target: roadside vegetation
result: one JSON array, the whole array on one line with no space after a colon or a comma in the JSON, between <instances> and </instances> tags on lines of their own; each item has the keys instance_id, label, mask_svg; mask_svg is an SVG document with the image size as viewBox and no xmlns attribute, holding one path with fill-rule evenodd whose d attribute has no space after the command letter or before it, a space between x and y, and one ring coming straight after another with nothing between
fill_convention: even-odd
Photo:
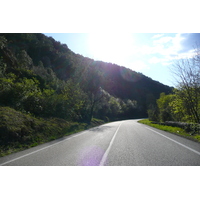
<instances>
[{"instance_id":1,"label":"roadside vegetation","mask_svg":"<svg viewBox=\"0 0 200 200\"><path fill-rule=\"evenodd\" d=\"M7 107L0 107L0 139L1 137L0 144L0 157L3 156L32 147L36 146L40 144L66 136L77 132L82 131L87 129L105 123L101 120L92 119L90 125L83 123L66 121L66 120L58 118L36 118L30 114L26 114L11 108Z\"/></svg>"},{"instance_id":2,"label":"roadside vegetation","mask_svg":"<svg viewBox=\"0 0 200 200\"><path fill-rule=\"evenodd\" d=\"M188 138L200 141L200 47L197 45L194 50L193 56L187 58L177 59L174 63L171 69L175 82L176 88L174 88L173 93L169 94L161 93L160 98L156 100L156 103L149 106L148 112L148 116L149 120L143 120L139 122L164 130L181 135Z\"/></svg>"},{"instance_id":3,"label":"roadside vegetation","mask_svg":"<svg viewBox=\"0 0 200 200\"><path fill-rule=\"evenodd\" d=\"M200 142L200 135L195 133L195 132L191 130L189 131L187 128L187 126L182 127L184 128L177 127L177 124L176 126L172 126L166 125L168 123L160 123L151 121L148 119L142 119L144 120L140 120L137 122L144 124L145 124L152 127L165 131L181 136L197 142Z\"/></svg>"},{"instance_id":4,"label":"roadside vegetation","mask_svg":"<svg viewBox=\"0 0 200 200\"><path fill-rule=\"evenodd\" d=\"M27 148L104 123L110 121L148 117L150 121L148 123L162 128L167 131L184 135L199 140L200 134L200 48L196 48L194 52L194 56L187 59L179 59L174 63L173 74L176 80L176 88L169 87L141 74L121 66L110 63L103 62L84 57L71 51L66 44L62 44L49 37L42 34L12 34L0 33L0 156L1 156Z\"/></svg>"},{"instance_id":5,"label":"roadside vegetation","mask_svg":"<svg viewBox=\"0 0 200 200\"><path fill-rule=\"evenodd\" d=\"M171 94L172 88L134 71L115 64L98 61L84 57L71 51L66 44L62 44L50 37L37 33L0 33L0 156L1 156L40 144L63 136L93 127L106 122L117 120L135 118L147 117L147 107L158 98L161 92Z\"/></svg>"}]
</instances>

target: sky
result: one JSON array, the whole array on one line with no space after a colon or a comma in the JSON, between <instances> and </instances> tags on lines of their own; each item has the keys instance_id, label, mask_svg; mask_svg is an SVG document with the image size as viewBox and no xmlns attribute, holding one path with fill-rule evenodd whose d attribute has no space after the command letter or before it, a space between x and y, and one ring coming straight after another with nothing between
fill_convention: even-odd
<instances>
[{"instance_id":1,"label":"sky","mask_svg":"<svg viewBox=\"0 0 200 200\"><path fill-rule=\"evenodd\" d=\"M196 45L200 40L200 33L128 33L104 32L102 33L45 33L45 35L53 37L55 40L59 41L63 44L67 44L68 48L72 50L73 52L93 59L112 63L129 68L137 72L140 72L149 77L166 85L175 86L174 78L170 70L173 64L177 59L191 57L194 51Z\"/></svg>"},{"instance_id":2,"label":"sky","mask_svg":"<svg viewBox=\"0 0 200 200\"><path fill-rule=\"evenodd\" d=\"M197 0L183 1L167 0L169 1L147 0L134 1L130 0L69 0L45 1L38 0L26 2L22 0L1 1L2 8L0 13L1 21L0 32L7 33L57 33L55 34L49 34L62 43L66 43L71 50L84 56L100 60L103 59L109 62L113 62L140 72L149 77L160 82L171 86L173 83L169 68L178 55L180 57L190 56L194 43L199 41L199 34L192 34L200 32L199 27L199 8ZM190 170L188 174L184 168L165 168L165 172L160 168L131 168L111 168L105 170L94 168L78 168L70 168L70 173L66 173L66 168L44 169L41 174L41 168L31 169L35 173L29 173L29 168L23 168L23 173L13 172L6 168L4 182L9 181L8 174L12 173L12 179L21 180L19 186L23 185L27 191L31 188L35 187L35 181L32 186L30 181L30 174L35 178L38 174L46 180L41 182L43 190L48 189L52 187L52 181L49 181L49 175L51 172L51 180L57 183L63 182L59 177L63 177L63 174L67 174L68 182L63 186L69 185L68 196L80 194L80 198L87 195L87 199L94 199L95 194L102 195L98 191L101 187L103 191L107 191L106 195L113 199L120 196L127 199L137 196L143 199L154 198L155 200L160 199L160 193L156 194L151 192L156 189L165 193L165 188L167 187L172 175L178 177L172 183L176 191L180 191L184 186L186 181L195 181L196 171ZM197 199L196 193L192 193L189 190L182 193L181 199ZM52 198L59 195L63 197L67 191L63 188L64 194L60 189L62 185L58 184L57 189L54 184L54 192ZM173 192L168 195L170 199L172 193L175 198L180 199L180 192ZM124 184L124 188L118 183L129 183L130 178L134 179L134 184ZM89 35L81 33L94 33L94 37ZM137 187L133 194L132 190L132 186ZM119 37L111 33L121 33ZM77 186L77 178L81 184ZM119 192L111 192L117 188ZM31 184L22 184L28 181ZM21 190L15 187L16 192ZM127 35L122 33L135 33ZM144 187L147 192L144 194ZM98 33L103 33L103 37ZM25 176L27 171L29 176ZM46 193L41 194L46 197ZM146 182L142 181L145 177ZM76 184L76 187L70 186ZM91 188L88 194L88 188ZM194 176L194 180L190 179ZM75 191L82 191L78 193Z\"/></svg>"},{"instance_id":3,"label":"sky","mask_svg":"<svg viewBox=\"0 0 200 200\"><path fill-rule=\"evenodd\" d=\"M127 0L100 0L88 0L84 1L80 0L68 0L67 3L63 0L49 2L47 7L46 1L35 0L31 5L31 9L20 0L19 1L10 0L3 3L3 8L8 8L11 15L7 17L7 9L3 9L0 14L3 19L2 23L0 27L0 32L43 33L49 33L45 35L51 36L62 43L65 43L74 52L93 59L117 64L142 73L147 76L166 85L174 86L174 82L173 77L170 71L170 67L177 58L190 56L195 43L199 41L199 30L198 25L199 13L198 6L196 6L196 0L182 1L180 6L180 1L168 0L170 1L144 0L137 1ZM20 5L23 4L27 9Z\"/></svg>"}]
</instances>

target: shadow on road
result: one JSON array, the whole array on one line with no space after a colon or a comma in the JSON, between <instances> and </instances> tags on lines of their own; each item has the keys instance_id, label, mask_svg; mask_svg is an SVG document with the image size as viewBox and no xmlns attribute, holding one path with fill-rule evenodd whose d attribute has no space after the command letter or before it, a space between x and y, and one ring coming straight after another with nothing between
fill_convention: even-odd
<instances>
[{"instance_id":1,"label":"shadow on road","mask_svg":"<svg viewBox=\"0 0 200 200\"><path fill-rule=\"evenodd\" d=\"M113 127L111 126L104 126L100 127L95 127L88 130L89 131L102 132L111 128Z\"/></svg>"}]
</instances>

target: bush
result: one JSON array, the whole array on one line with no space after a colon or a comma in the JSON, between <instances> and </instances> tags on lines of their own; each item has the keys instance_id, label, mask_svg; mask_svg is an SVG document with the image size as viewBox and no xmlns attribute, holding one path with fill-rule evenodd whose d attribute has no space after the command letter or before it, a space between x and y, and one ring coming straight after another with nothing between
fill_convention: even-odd
<instances>
[{"instance_id":1,"label":"bush","mask_svg":"<svg viewBox=\"0 0 200 200\"><path fill-rule=\"evenodd\" d=\"M57 118L49 118L45 119L41 118L36 118L28 114L26 114L8 107L0 107L0 156L4 155L21 150L46 142L77 132L86 128L86 124L74 122L69 122L65 120Z\"/></svg>"},{"instance_id":2,"label":"bush","mask_svg":"<svg viewBox=\"0 0 200 200\"><path fill-rule=\"evenodd\" d=\"M163 124L170 126L183 128L185 131L193 135L196 134L200 134L200 124L192 123L180 122L168 121L167 121Z\"/></svg>"},{"instance_id":3,"label":"bush","mask_svg":"<svg viewBox=\"0 0 200 200\"><path fill-rule=\"evenodd\" d=\"M148 109L147 113L148 111L148 117L150 121L159 121L159 117L158 112L156 109Z\"/></svg>"},{"instance_id":4,"label":"bush","mask_svg":"<svg viewBox=\"0 0 200 200\"><path fill-rule=\"evenodd\" d=\"M105 122L109 122L110 121L108 117L106 116L105 115L104 120Z\"/></svg>"},{"instance_id":5,"label":"bush","mask_svg":"<svg viewBox=\"0 0 200 200\"><path fill-rule=\"evenodd\" d=\"M17 141L24 141L30 138L27 136L33 131L33 127L35 122L33 118L29 116L8 107L0 107L0 122L1 120L0 129L0 136L1 144L3 143L7 143Z\"/></svg>"}]
</instances>

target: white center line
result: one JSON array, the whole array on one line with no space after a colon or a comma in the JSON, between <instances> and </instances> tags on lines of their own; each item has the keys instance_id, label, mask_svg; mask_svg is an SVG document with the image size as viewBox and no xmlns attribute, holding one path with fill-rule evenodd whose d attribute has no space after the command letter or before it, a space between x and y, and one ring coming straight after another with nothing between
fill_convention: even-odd
<instances>
[{"instance_id":1,"label":"white center line","mask_svg":"<svg viewBox=\"0 0 200 200\"><path fill-rule=\"evenodd\" d=\"M109 145L101 160L99 166L103 166L105 162L110 150L115 138L120 127L123 122L118 126L118 127Z\"/></svg>"},{"instance_id":2,"label":"white center line","mask_svg":"<svg viewBox=\"0 0 200 200\"><path fill-rule=\"evenodd\" d=\"M150 130L168 139L183 147L199 155L200 155L200 152L197 151L181 143L177 142L177 141L170 138L152 129L147 127L145 127L145 128Z\"/></svg>"}]
</instances>

